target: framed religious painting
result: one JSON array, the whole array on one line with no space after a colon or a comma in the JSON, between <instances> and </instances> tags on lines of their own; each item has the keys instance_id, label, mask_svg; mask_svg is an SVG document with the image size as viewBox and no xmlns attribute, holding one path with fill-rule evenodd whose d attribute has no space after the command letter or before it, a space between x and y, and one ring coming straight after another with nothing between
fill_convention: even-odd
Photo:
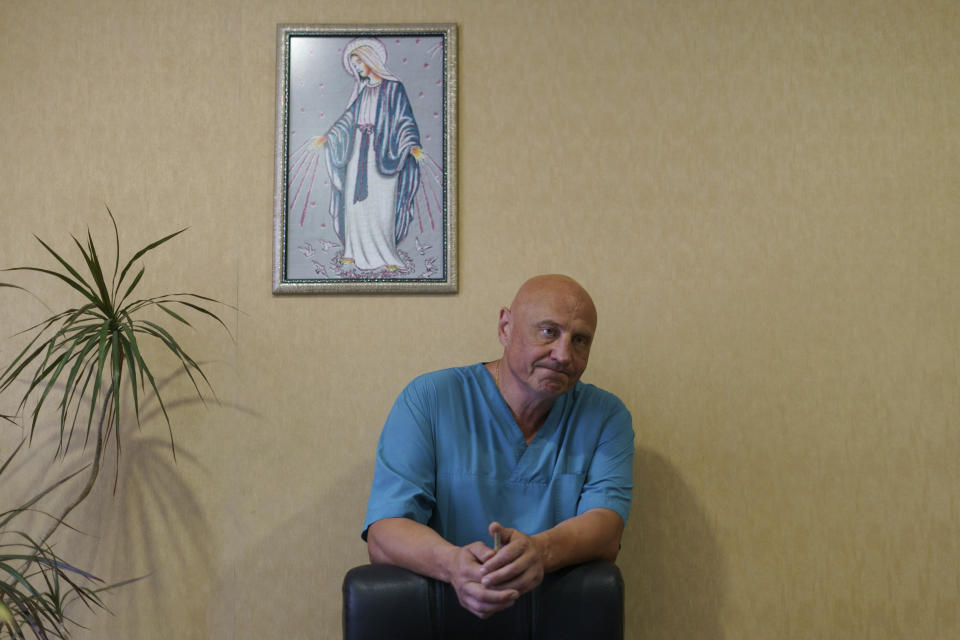
<instances>
[{"instance_id":1,"label":"framed religious painting","mask_svg":"<svg viewBox=\"0 0 960 640\"><path fill-rule=\"evenodd\" d=\"M277 106L273 293L279 294L366 293L448 293L457 291L457 197L456 168L457 45L455 24L398 24L389 25L278 25Z\"/></svg>"}]
</instances>

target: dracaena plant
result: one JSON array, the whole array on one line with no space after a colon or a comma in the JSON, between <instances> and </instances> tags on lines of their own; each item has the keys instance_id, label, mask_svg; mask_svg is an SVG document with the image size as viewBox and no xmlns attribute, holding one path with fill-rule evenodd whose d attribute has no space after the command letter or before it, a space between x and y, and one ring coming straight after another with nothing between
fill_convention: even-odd
<instances>
[{"instance_id":1,"label":"dracaena plant","mask_svg":"<svg viewBox=\"0 0 960 640\"><path fill-rule=\"evenodd\" d=\"M0 513L0 638L25 638L28 632L40 640L69 637L71 620L66 613L68 605L77 599L92 610L105 608L100 593L127 583L105 585L102 580L88 572L73 566L58 555L50 544L38 540L28 531L28 527L18 528L18 518L25 514L38 511L38 504L47 496L62 490L72 478L85 470L80 469L45 488L19 506ZM25 441L21 442L0 466L0 482L14 458L23 448ZM0 416L6 420L13 422L9 416Z\"/></svg>"},{"instance_id":2,"label":"dracaena plant","mask_svg":"<svg viewBox=\"0 0 960 640\"><path fill-rule=\"evenodd\" d=\"M70 512L88 496L99 476L105 448L112 440L118 461L122 450L121 407L123 400L130 402L123 415L133 415L139 426L142 401L149 395L155 397L164 416L174 457L175 451L171 422L154 373L152 356L149 365L142 346L145 340L153 342L187 375L201 401L205 400L202 389L214 393L201 366L181 346L169 327L155 317L165 318L170 325L192 327L189 318L203 318L228 328L211 308L223 303L202 295L181 292L142 297L137 294L145 272L143 257L187 230L182 229L150 243L134 253L121 267L120 237L115 218L107 208L115 238L112 265L105 265L89 231L85 243L72 237L81 258L71 262L41 239L36 239L57 263L51 268L25 266L9 268L3 271L39 273L71 288L78 303L21 332L28 335L27 344L0 373L0 395L15 391L19 398L15 410L32 440L37 428L54 421L59 429L57 454L63 456L81 441L90 463L69 477L80 474L86 481L57 514L48 514L49 524L36 536L9 529L13 518L31 507L33 502L0 513L0 639L6 628L12 637L22 637L16 629L31 629L38 638L67 637L61 605L62 585L69 585L73 594L89 605L100 604L95 591L71 580L76 576L89 581L93 576L73 567L54 555L48 541ZM17 604L17 593L27 593L26 604ZM0 287L27 290L19 285L1 282ZM62 484L63 480L38 496L34 502ZM15 569L18 560L26 569Z\"/></svg>"}]
</instances>

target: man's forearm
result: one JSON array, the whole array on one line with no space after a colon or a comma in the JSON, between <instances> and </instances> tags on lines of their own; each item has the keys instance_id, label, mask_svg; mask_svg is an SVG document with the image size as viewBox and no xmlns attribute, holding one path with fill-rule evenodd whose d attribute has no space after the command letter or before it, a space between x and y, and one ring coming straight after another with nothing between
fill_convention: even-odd
<instances>
[{"instance_id":1,"label":"man's forearm","mask_svg":"<svg viewBox=\"0 0 960 640\"><path fill-rule=\"evenodd\" d=\"M391 518L377 521L369 527L367 538L370 562L396 565L426 576L449 583L454 587L461 605L473 614L483 618L511 606L520 594L516 590L489 588L480 583L483 573L483 563L493 557L494 551L481 542L475 542L463 547L458 547L446 541L430 528L405 518Z\"/></svg>"},{"instance_id":2,"label":"man's forearm","mask_svg":"<svg viewBox=\"0 0 960 640\"><path fill-rule=\"evenodd\" d=\"M445 540L431 528L406 518L388 518L376 522L370 525L367 536L368 552L371 563L396 565L426 576L447 582L452 580L452 562L458 548Z\"/></svg>"},{"instance_id":3,"label":"man's forearm","mask_svg":"<svg viewBox=\"0 0 960 640\"><path fill-rule=\"evenodd\" d=\"M615 561L618 554L623 527L623 521L617 513L609 509L597 508L563 522L532 537L540 550L544 571L548 573L567 566L597 560Z\"/></svg>"}]
</instances>

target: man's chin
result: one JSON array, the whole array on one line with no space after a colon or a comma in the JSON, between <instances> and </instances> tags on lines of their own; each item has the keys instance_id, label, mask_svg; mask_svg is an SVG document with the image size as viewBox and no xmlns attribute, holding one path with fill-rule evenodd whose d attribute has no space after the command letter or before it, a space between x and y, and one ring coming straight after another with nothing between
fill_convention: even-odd
<instances>
[{"instance_id":1,"label":"man's chin","mask_svg":"<svg viewBox=\"0 0 960 640\"><path fill-rule=\"evenodd\" d=\"M540 388L555 395L560 395L572 389L576 381L573 377L566 373L553 370L547 370L546 374L541 377L540 384Z\"/></svg>"}]
</instances>

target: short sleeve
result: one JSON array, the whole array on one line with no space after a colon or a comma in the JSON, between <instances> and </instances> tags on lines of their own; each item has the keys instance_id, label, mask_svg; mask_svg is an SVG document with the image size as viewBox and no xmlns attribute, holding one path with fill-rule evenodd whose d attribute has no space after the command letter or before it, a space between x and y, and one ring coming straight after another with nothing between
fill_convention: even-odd
<instances>
[{"instance_id":1,"label":"short sleeve","mask_svg":"<svg viewBox=\"0 0 960 640\"><path fill-rule=\"evenodd\" d=\"M577 508L578 515L595 508L606 508L618 513L625 525L629 515L632 498L633 480L634 437L631 415L621 401L614 396L608 395L603 430L590 464Z\"/></svg>"},{"instance_id":2,"label":"short sleeve","mask_svg":"<svg viewBox=\"0 0 960 640\"><path fill-rule=\"evenodd\" d=\"M389 414L378 443L374 476L361 537L366 541L369 525L384 518L405 517L426 525L433 514L436 503L436 475L435 442L430 411L426 409L425 390L414 380L399 396Z\"/></svg>"}]
</instances>

